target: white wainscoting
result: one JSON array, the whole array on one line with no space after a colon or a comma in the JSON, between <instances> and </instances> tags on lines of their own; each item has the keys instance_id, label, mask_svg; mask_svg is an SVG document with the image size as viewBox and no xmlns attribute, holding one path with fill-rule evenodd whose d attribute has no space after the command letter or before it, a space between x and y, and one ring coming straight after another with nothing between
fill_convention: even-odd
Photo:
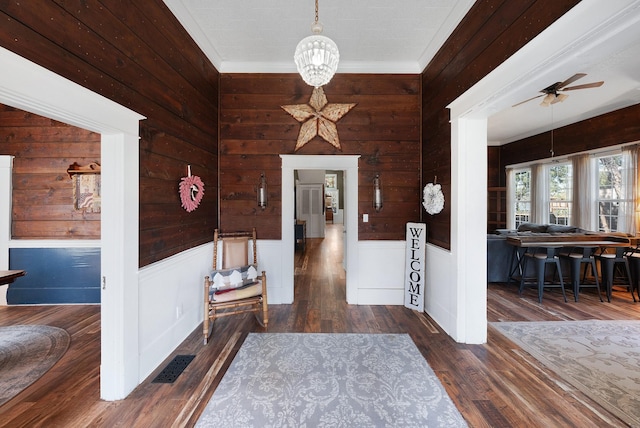
<instances>
[{"instance_id":1,"label":"white wainscoting","mask_svg":"<svg viewBox=\"0 0 640 428\"><path fill-rule=\"evenodd\" d=\"M262 240L258 239L257 245L258 259L258 265L260 269L264 269L267 275L268 301L269 304L280 304L289 303L293 300L293 296L290 296L290 289L283 286L283 241L277 240Z\"/></svg>"},{"instance_id":2,"label":"white wainscoting","mask_svg":"<svg viewBox=\"0 0 640 428\"><path fill-rule=\"evenodd\" d=\"M191 249L140 269L139 274L139 372L139 382L141 382L153 372L174 349L197 327L202 323L204 314L203 290L204 276L210 274L213 254L213 242Z\"/></svg>"},{"instance_id":3,"label":"white wainscoting","mask_svg":"<svg viewBox=\"0 0 640 428\"><path fill-rule=\"evenodd\" d=\"M186 251L140 269L139 274L139 348L140 352L139 369L140 382L146 379L195 328L200 329L204 318L203 286L204 276L210 274L213 255L213 242ZM258 266L267 272L268 304L278 304L283 302L282 273L282 260L281 241L258 240Z\"/></svg>"},{"instance_id":4,"label":"white wainscoting","mask_svg":"<svg viewBox=\"0 0 640 428\"><path fill-rule=\"evenodd\" d=\"M140 269L139 274L139 339L140 359L139 364L140 382L150 375L182 341L202 323L204 314L203 299L203 277L209 273L212 262L213 244L208 243ZM358 279L357 305L404 305L404 281L405 241L397 241L358 241L359 258L355 274ZM452 253L427 244L427 263L425 301L425 311L447 331L455 326L455 315L451 312L455 298L455 273L452 268ZM258 265L266 271L268 280L268 291L269 304L287 304L293 300L288 287L283 285L283 267L284 261L283 240L258 240Z\"/></svg>"},{"instance_id":5,"label":"white wainscoting","mask_svg":"<svg viewBox=\"0 0 640 428\"><path fill-rule=\"evenodd\" d=\"M427 262L425 296L425 312L450 335L455 329L456 324L455 305L455 285L457 282L457 272L453 264L454 258L450 252L434 245L427 244Z\"/></svg>"},{"instance_id":6,"label":"white wainscoting","mask_svg":"<svg viewBox=\"0 0 640 428\"><path fill-rule=\"evenodd\" d=\"M364 305L404 305L405 240L400 241L359 241L358 283L357 298L357 304Z\"/></svg>"}]
</instances>

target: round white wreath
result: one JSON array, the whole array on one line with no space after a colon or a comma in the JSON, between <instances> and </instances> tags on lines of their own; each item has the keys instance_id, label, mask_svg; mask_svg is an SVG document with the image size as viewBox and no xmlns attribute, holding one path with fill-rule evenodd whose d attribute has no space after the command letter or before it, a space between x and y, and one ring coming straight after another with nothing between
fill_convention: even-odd
<instances>
[{"instance_id":1,"label":"round white wreath","mask_svg":"<svg viewBox=\"0 0 640 428\"><path fill-rule=\"evenodd\" d=\"M441 185L439 184L428 183L424 188L423 193L423 205L425 209L428 213L432 215L440 213L444 206L445 199L441 189Z\"/></svg>"}]
</instances>

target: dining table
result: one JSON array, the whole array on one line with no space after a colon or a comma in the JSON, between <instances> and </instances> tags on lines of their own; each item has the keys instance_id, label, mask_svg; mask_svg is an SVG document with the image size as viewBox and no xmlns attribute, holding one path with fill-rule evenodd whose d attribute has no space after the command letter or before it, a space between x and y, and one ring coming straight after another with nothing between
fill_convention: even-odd
<instances>
[{"instance_id":1,"label":"dining table","mask_svg":"<svg viewBox=\"0 0 640 428\"><path fill-rule=\"evenodd\" d=\"M522 272L522 263L524 254L531 251L536 251L540 249L574 248L578 247L583 248L597 248L602 254L608 248L631 247L638 246L639 238L619 234L603 233L577 234L573 233L559 233L555 234L532 234L507 236L506 240L508 244L514 247L509 268L508 279L519 281L518 274L521 278Z\"/></svg>"}]
</instances>

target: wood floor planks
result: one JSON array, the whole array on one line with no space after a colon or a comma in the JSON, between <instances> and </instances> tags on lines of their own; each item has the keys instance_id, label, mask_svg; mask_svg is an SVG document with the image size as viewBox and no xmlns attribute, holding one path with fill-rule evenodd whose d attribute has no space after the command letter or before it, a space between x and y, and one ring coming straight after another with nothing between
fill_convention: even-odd
<instances>
[{"instance_id":1,"label":"wood floor planks","mask_svg":"<svg viewBox=\"0 0 640 428\"><path fill-rule=\"evenodd\" d=\"M456 404L472 427L505 427L522 426L539 427L562 426L596 427L605 426L621 427L626 426L598 404L564 382L557 376L492 328L488 328L488 343L483 345L457 344L441 330L431 318L399 306L355 306L346 304L345 276L341 267L342 245L335 243L343 236L340 225L329 225L326 239L308 239L305 252L296 252L295 296L293 305L270 305L269 332L315 332L408 333L436 373ZM200 326L167 358L166 363L179 354L193 354L197 356L174 384L154 384L150 382L164 366L163 364L125 400L107 403L99 399L100 330L100 308L96 306L68 306L0 307L0 325L31 324L47 324L67 329L72 339L68 352L52 370L16 397L0 407L0 426L19 427L189 427L194 424L248 333L264 331L250 314L216 320L211 343L203 347ZM490 322L511 321L610 319L640 319L640 303L633 303L628 292L618 287L611 303L601 303L592 289L580 293L580 302L574 302L570 291L566 304L557 290L545 292L542 305L537 302L537 293L527 289L520 298L515 285L489 284L487 318Z\"/></svg>"}]
</instances>

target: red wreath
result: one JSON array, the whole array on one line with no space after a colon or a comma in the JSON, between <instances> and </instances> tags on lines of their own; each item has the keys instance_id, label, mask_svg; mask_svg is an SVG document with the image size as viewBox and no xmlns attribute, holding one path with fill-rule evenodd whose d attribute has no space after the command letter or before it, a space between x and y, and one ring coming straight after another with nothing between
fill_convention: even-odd
<instances>
[{"instance_id":1,"label":"red wreath","mask_svg":"<svg viewBox=\"0 0 640 428\"><path fill-rule=\"evenodd\" d=\"M183 208L188 212L191 212L198 207L203 197L204 191L204 185L199 176L190 175L182 178L180 183L179 190Z\"/></svg>"}]
</instances>

